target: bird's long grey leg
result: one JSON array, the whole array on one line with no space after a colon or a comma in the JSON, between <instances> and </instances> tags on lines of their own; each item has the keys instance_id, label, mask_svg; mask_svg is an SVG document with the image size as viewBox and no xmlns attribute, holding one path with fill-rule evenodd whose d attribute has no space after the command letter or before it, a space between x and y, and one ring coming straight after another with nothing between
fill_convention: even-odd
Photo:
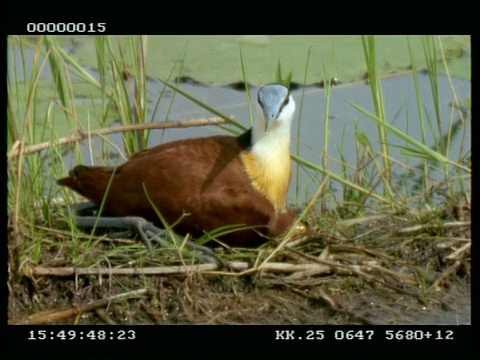
<instances>
[{"instance_id":1,"label":"bird's long grey leg","mask_svg":"<svg viewBox=\"0 0 480 360\"><path fill-rule=\"evenodd\" d=\"M102 228L124 228L138 233L142 239L151 255L153 255L150 238L163 247L166 247L170 242L159 236L160 233L165 232L165 230L158 228L143 218L134 216L120 217L105 217L93 216L75 215L75 221L78 227L92 227L94 226ZM202 253L195 256L205 262L213 262L222 267L223 263L210 248L200 245L199 245L187 240L184 245L193 250ZM89 206L83 205L79 208L79 212L95 209L93 204Z\"/></svg>"},{"instance_id":2,"label":"bird's long grey leg","mask_svg":"<svg viewBox=\"0 0 480 360\"><path fill-rule=\"evenodd\" d=\"M223 266L224 264L216 255L210 248L197 244L191 241L187 240L184 245L193 250L205 254L203 255L200 254L196 256L201 260L205 262L215 262L218 266ZM144 230L154 240L160 244L161 246L165 246L166 241L162 239L158 236L158 232L161 230L150 223L146 223ZM140 218L144 221L146 219Z\"/></svg>"},{"instance_id":3,"label":"bird's long grey leg","mask_svg":"<svg viewBox=\"0 0 480 360\"><path fill-rule=\"evenodd\" d=\"M143 230L141 219L146 222L143 218L129 217L107 217L87 216L77 215L75 217L75 221L78 227L93 227L95 226L99 228L124 228L129 229L127 232L131 233L134 229L140 236L144 242L150 254L153 255L153 253L150 240ZM160 245L165 246L166 242L165 241Z\"/></svg>"}]
</instances>

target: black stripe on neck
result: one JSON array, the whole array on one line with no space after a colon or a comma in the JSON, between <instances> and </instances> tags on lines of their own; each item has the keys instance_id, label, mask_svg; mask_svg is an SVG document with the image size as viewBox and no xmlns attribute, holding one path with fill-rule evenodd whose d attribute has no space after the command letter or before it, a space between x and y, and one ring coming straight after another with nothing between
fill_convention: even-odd
<instances>
[{"instance_id":1,"label":"black stripe on neck","mask_svg":"<svg viewBox=\"0 0 480 360\"><path fill-rule=\"evenodd\" d=\"M249 129L237 137L238 142L240 147L244 150L251 150L252 145L252 128Z\"/></svg>"}]
</instances>

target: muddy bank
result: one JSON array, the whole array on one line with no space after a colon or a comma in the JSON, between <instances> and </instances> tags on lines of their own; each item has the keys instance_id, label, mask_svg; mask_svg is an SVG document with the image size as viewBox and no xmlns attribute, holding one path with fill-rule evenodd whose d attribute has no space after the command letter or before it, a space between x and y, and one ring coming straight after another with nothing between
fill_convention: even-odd
<instances>
[{"instance_id":1,"label":"muddy bank","mask_svg":"<svg viewBox=\"0 0 480 360\"><path fill-rule=\"evenodd\" d=\"M291 242L280 250L259 270L258 266L277 248L273 241L259 249L221 250L218 256L232 267L217 268L212 264L197 268L183 268L177 250L154 247L154 258L149 257L142 243L135 240L98 239L90 255L100 259L95 266L73 266L66 238L59 232L55 243L42 253L38 264L10 262L8 319L10 324L27 323L77 324L470 324L470 281L471 277L469 212L465 212L461 219L454 213L449 212L443 224L415 225L399 217L383 215L340 221L321 228L311 227L308 234ZM184 264L191 265L194 260L183 254ZM86 274L81 274L81 269L87 269Z\"/></svg>"}]
</instances>

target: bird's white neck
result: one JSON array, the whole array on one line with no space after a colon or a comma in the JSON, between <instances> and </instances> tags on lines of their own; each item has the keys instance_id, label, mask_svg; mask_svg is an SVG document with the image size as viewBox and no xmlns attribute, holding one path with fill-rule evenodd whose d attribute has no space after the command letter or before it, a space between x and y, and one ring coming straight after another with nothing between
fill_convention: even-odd
<instances>
[{"instance_id":1,"label":"bird's white neck","mask_svg":"<svg viewBox=\"0 0 480 360\"><path fill-rule=\"evenodd\" d=\"M255 129L253 129L253 143L251 151L258 159L260 161L266 164L270 163L273 166L283 166L278 160L279 157L283 157L285 151L289 152L290 136L290 122L277 122L270 128L268 132L264 131L261 136L255 133Z\"/></svg>"},{"instance_id":2,"label":"bird's white neck","mask_svg":"<svg viewBox=\"0 0 480 360\"><path fill-rule=\"evenodd\" d=\"M293 113L295 106L293 100L283 110L281 115L270 123L266 131L264 123L259 120L260 125L255 126L252 130L252 149L241 156L254 187L263 194L272 204L278 213L286 212L286 204L288 188L290 182L291 172L291 166L289 146L290 142L290 130Z\"/></svg>"}]
</instances>

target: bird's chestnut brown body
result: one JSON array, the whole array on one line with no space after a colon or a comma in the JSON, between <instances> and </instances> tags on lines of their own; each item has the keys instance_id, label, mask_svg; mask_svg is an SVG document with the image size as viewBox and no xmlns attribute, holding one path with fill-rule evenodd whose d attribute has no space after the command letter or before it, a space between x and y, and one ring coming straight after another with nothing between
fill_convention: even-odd
<instances>
[{"instance_id":1,"label":"bird's chestnut brown body","mask_svg":"<svg viewBox=\"0 0 480 360\"><path fill-rule=\"evenodd\" d=\"M215 136L182 140L163 144L137 153L122 165L116 167L88 166L81 165L74 168L68 177L58 180L59 184L70 188L100 206L105 195L104 209L115 216L140 216L158 225L162 224L148 197L169 224L175 224L174 230L181 235L189 234L195 237L224 226L243 225L257 228L238 231L221 236L220 240L231 246L254 246L266 241L264 235L271 237L279 235L291 226L296 216L285 206L291 171L289 147L290 127L295 108L293 98L285 86L274 84L259 88L258 99L263 115L250 130L239 136Z\"/></svg>"},{"instance_id":2,"label":"bird's chestnut brown body","mask_svg":"<svg viewBox=\"0 0 480 360\"><path fill-rule=\"evenodd\" d=\"M173 224L184 214L182 221L175 226L174 230L181 235L189 233L194 237L199 237L206 231L210 231L226 225L238 225L260 226L254 230L242 230L220 237L226 244L234 246L254 246L266 241L260 234L277 237L293 223L295 216L288 208L278 213L269 200L252 186L251 180L239 155L243 152L250 136L248 132L239 137L227 136L216 136L175 141L157 146L137 153L126 162L118 167L86 166L81 165L74 168L68 177L58 180L59 185L65 185L100 206L110 180L111 182L103 208L114 216L140 216L161 226L161 221L147 199L145 190L168 224Z\"/></svg>"}]
</instances>

